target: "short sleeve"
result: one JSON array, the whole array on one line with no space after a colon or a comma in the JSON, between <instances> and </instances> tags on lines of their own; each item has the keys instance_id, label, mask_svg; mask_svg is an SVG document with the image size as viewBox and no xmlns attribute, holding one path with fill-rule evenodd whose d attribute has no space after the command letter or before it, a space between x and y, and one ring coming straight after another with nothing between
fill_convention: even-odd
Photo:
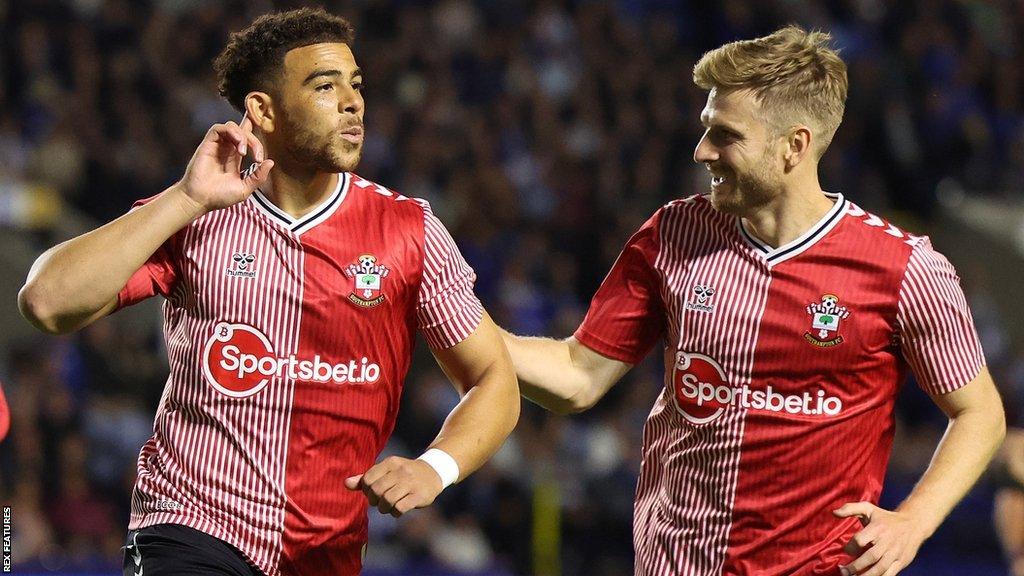
<instances>
[{"instance_id":1,"label":"short sleeve","mask_svg":"<svg viewBox=\"0 0 1024 576\"><path fill-rule=\"evenodd\" d=\"M437 350L449 348L464 340L474 332L483 318L483 308L473 291L476 275L461 254L451 236L440 221L433 215L427 202L419 201L424 210L424 250L423 277L419 290L416 313L417 325L431 348Z\"/></svg>"},{"instance_id":2,"label":"short sleeve","mask_svg":"<svg viewBox=\"0 0 1024 576\"><path fill-rule=\"evenodd\" d=\"M931 394L944 394L958 389L972 381L980 372L985 363L980 342L959 279L954 268L946 258L932 248L927 238L921 238L910 255L900 290L897 317L900 346L904 357L913 371L921 388Z\"/></svg>"},{"instance_id":3,"label":"short sleeve","mask_svg":"<svg viewBox=\"0 0 1024 576\"><path fill-rule=\"evenodd\" d=\"M574 334L575 338L589 348L609 358L632 364L638 363L647 353L664 330L665 321L661 297L659 276L653 265L660 249L659 224L662 212L658 211L629 240L596 293L583 322Z\"/></svg>"},{"instance_id":4,"label":"short sleeve","mask_svg":"<svg viewBox=\"0 0 1024 576\"><path fill-rule=\"evenodd\" d=\"M133 305L157 294L167 297L172 291L178 276L174 261L174 252L173 248L175 236L171 236L131 277L119 293L117 305L118 309ZM147 203L154 198L137 201L133 206L133 210Z\"/></svg>"}]
</instances>

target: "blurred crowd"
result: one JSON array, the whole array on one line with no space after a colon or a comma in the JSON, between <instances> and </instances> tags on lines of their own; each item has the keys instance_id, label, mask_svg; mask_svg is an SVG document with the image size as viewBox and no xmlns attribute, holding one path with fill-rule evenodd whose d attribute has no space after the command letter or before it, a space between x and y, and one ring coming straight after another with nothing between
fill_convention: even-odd
<instances>
[{"instance_id":1,"label":"blurred crowd","mask_svg":"<svg viewBox=\"0 0 1024 576\"><path fill-rule=\"evenodd\" d=\"M498 323L516 333L567 336L578 326L590 297L629 234L662 203L707 189L707 172L691 160L705 95L691 82L691 66L703 52L731 40L762 35L790 21L831 31L851 70L846 120L822 163L822 185L918 231L927 231L942 184L952 182L973 193L1020 199L1024 179L1024 4L1015 0L810 1L536 0L469 1L356 0L317 3L353 20L358 31L354 52L366 76L367 138L359 174L408 195L428 199L478 274L477 292ZM27 231L40 252L55 241L55 225L70 209L105 222L176 180L208 126L238 116L218 95L210 62L230 34L264 12L313 2L162 0L14 0L0 5L0 226ZM368 566L380 573L454 573L618 575L632 573L631 518L642 425L661 384L660 366L649 360L632 371L593 411L573 418L552 417L532 406L495 460L469 480L443 494L439 505L397 521L372 513ZM114 317L69 337L25 340L0 354L0 372L12 405L12 437L0 446L0 501L14 507L16 563L48 569L108 569L119 564L138 449L151 432L152 418L167 373L162 338L153 323L117 323ZM427 354L421 353L409 377L391 452L416 454L428 444L457 397ZM886 498L904 494L926 465L946 420L912 384L899 404L899 433ZM962 269L990 364L1011 404L1024 400L1024 346L1012 340L987 283ZM984 484L967 499L953 526L936 536L946 550L999 564L999 554L989 521L991 491ZM0 317L0 328L20 320Z\"/></svg>"}]
</instances>

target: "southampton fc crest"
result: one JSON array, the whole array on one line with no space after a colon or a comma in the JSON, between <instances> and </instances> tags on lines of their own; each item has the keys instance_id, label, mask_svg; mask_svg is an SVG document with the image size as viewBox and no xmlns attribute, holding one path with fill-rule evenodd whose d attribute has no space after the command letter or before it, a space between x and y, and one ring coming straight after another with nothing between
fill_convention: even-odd
<instances>
[{"instance_id":1,"label":"southampton fc crest","mask_svg":"<svg viewBox=\"0 0 1024 576\"><path fill-rule=\"evenodd\" d=\"M826 294L821 297L821 302L808 305L806 309L808 313L812 318L812 328L804 334L805 339L812 344L819 347L830 347L840 344L845 340L839 333L840 321L847 318L850 314L846 306L839 306L839 297L832 294Z\"/></svg>"},{"instance_id":2,"label":"southampton fc crest","mask_svg":"<svg viewBox=\"0 0 1024 576\"><path fill-rule=\"evenodd\" d=\"M360 255L357 262L349 265L344 269L344 274L354 282L353 291L348 295L348 299L357 306L368 308L376 306L385 300L385 296L381 290L383 279L389 275L389 269L385 266L377 263L376 258L370 254Z\"/></svg>"}]
</instances>

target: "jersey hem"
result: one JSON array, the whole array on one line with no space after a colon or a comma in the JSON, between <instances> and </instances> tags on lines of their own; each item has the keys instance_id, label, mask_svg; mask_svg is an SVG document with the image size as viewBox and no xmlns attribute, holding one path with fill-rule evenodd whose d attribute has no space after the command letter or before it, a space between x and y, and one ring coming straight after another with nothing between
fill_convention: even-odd
<instances>
[{"instance_id":1,"label":"jersey hem","mask_svg":"<svg viewBox=\"0 0 1024 576\"><path fill-rule=\"evenodd\" d=\"M209 530L210 526L215 524L211 521L205 521L191 516L163 514L158 513L141 516L132 513L127 530L136 530L162 524L171 524L189 527L228 544L237 550L249 565L267 576L278 576L279 572L274 568L267 566L261 566L254 562L241 543L231 537L225 532L221 530Z\"/></svg>"},{"instance_id":2,"label":"jersey hem","mask_svg":"<svg viewBox=\"0 0 1024 576\"><path fill-rule=\"evenodd\" d=\"M443 322L420 330L423 334L429 347L433 350L445 350L454 347L467 339L477 331L483 320L484 311L482 305L477 302L461 309L450 318ZM460 330L464 326L465 330Z\"/></svg>"},{"instance_id":3,"label":"jersey hem","mask_svg":"<svg viewBox=\"0 0 1024 576\"><path fill-rule=\"evenodd\" d=\"M975 380L980 376L982 370L987 366L987 362L982 362L972 371L974 375L964 381L958 380L943 382L931 382L927 383L917 378L916 372L914 375L919 387L926 393L936 395L945 395L962 389Z\"/></svg>"}]
</instances>

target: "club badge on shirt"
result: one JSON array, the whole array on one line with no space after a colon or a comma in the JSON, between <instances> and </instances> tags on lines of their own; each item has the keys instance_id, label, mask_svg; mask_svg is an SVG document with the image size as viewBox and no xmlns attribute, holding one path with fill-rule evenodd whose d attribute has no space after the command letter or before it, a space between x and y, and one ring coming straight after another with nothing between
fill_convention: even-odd
<instances>
[{"instance_id":1,"label":"club badge on shirt","mask_svg":"<svg viewBox=\"0 0 1024 576\"><path fill-rule=\"evenodd\" d=\"M344 274L353 281L353 291L348 295L348 299L355 305L366 308L374 307L385 301L385 296L382 291L382 283L389 273L388 267L377 263L376 257L371 254L364 254L359 256L357 262L348 265L344 270Z\"/></svg>"},{"instance_id":2,"label":"club badge on shirt","mask_svg":"<svg viewBox=\"0 0 1024 576\"><path fill-rule=\"evenodd\" d=\"M821 303L810 303L806 309L811 318L811 329L804 334L804 338L810 343L819 347L831 347L842 343L844 339L839 333L840 321L849 317L850 313L846 306L839 306L839 297L833 294L824 294L821 298Z\"/></svg>"}]
</instances>

